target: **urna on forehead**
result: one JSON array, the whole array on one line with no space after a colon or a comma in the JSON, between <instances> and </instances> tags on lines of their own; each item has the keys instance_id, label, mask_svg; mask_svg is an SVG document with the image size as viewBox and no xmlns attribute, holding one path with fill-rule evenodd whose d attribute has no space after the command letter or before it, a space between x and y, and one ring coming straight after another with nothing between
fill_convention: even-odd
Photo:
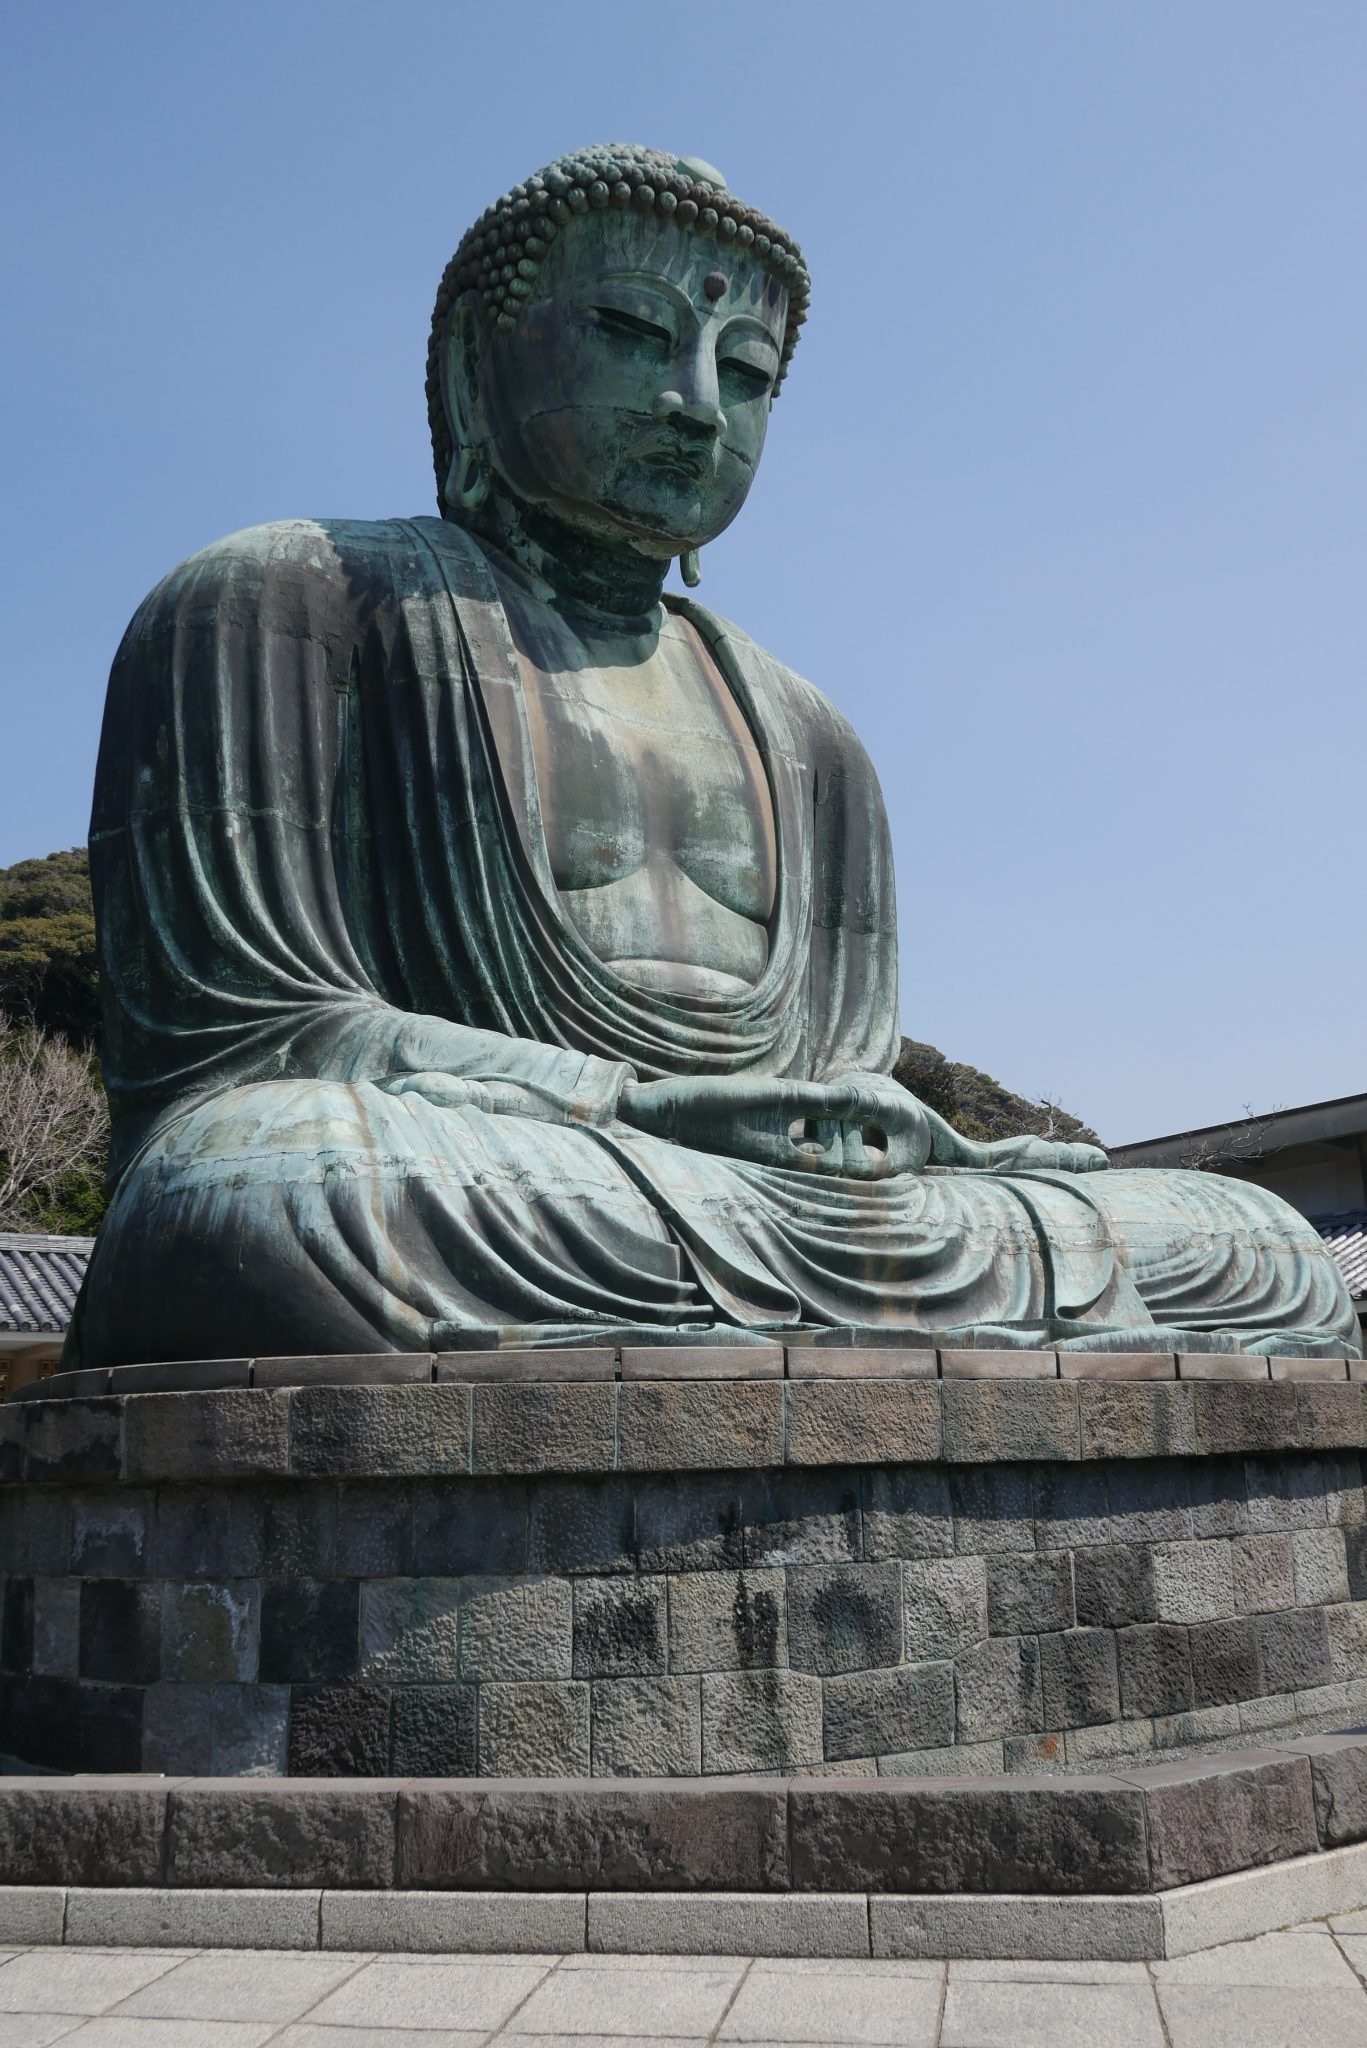
<instances>
[{"instance_id":1,"label":"urna on forehead","mask_svg":"<svg viewBox=\"0 0 1367 2048\"><path fill-rule=\"evenodd\" d=\"M496 331L512 332L524 305L533 295L541 266L554 241L590 215L637 214L715 240L715 248L746 252L787 294L786 314L775 396L781 385L809 309L810 277L798 243L761 211L732 194L722 173L708 162L633 144L610 144L572 152L555 160L494 201L467 232L445 270L437 294L428 352L428 403L435 444L446 433L441 395L441 349L447 318L454 304L468 292L477 292Z\"/></svg>"}]
</instances>

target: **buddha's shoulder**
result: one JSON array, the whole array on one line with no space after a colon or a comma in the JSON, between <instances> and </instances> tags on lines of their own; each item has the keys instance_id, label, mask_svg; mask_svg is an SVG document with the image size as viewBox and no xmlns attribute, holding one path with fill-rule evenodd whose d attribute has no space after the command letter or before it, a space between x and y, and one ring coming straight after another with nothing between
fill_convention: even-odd
<instances>
[{"instance_id":1,"label":"buddha's shoulder","mask_svg":"<svg viewBox=\"0 0 1367 2048\"><path fill-rule=\"evenodd\" d=\"M678 604L704 631L724 640L733 657L745 670L751 686L781 710L787 723L804 735L811 753L844 756L852 762L867 760L863 745L849 720L820 688L761 644L735 622L687 601Z\"/></svg>"},{"instance_id":2,"label":"buddha's shoulder","mask_svg":"<svg viewBox=\"0 0 1367 2048\"><path fill-rule=\"evenodd\" d=\"M263 523L232 532L187 557L152 591L141 612L143 622L229 602L244 608L302 611L312 616L341 605L352 611L397 599L432 576L432 548L422 529L441 522L397 519L372 520L300 518Z\"/></svg>"}]
</instances>

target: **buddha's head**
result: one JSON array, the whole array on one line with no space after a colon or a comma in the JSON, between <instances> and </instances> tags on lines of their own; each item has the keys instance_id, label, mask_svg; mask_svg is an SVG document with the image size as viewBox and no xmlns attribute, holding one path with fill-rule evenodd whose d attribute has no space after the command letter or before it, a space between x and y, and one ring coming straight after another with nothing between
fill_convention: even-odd
<instances>
[{"instance_id":1,"label":"buddha's head","mask_svg":"<svg viewBox=\"0 0 1367 2048\"><path fill-rule=\"evenodd\" d=\"M438 491L444 516L475 522L490 494L536 510L587 542L616 542L658 561L697 549L728 527L747 497L763 449L769 413L805 318L809 279L799 251L780 229L730 195L719 172L698 161L619 144L561 159L498 201L467 234L441 281L429 347L428 393Z\"/></svg>"}]
</instances>

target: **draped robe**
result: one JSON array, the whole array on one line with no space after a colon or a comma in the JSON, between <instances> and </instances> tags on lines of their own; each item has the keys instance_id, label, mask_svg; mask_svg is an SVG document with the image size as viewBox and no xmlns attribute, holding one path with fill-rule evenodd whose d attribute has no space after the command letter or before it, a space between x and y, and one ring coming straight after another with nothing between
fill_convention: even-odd
<instances>
[{"instance_id":1,"label":"draped robe","mask_svg":"<svg viewBox=\"0 0 1367 2048\"><path fill-rule=\"evenodd\" d=\"M726 1159L633 1131L614 1114L624 1079L749 1074L822 1081L891 1069L899 1044L895 899L886 819L874 771L845 720L814 688L701 606L670 598L704 636L755 735L770 783L780 868L767 967L753 989L705 999L638 990L594 955L562 907L550 868L514 647L486 558L457 526L419 518L375 523L295 521L249 530L193 555L151 595L130 625L110 678L90 842L102 971L114 1189L63 1362L68 1365L239 1355L427 1349L495 1341L588 1342L619 1330L768 1332L847 1327L1108 1349L1355 1350L1355 1319L1341 1278L1310 1225L1258 1187L1196 1173L924 1171L863 1183ZM399 1091L404 1069L429 1064L456 1078L446 1103ZM429 1018L439 1057L413 1051Z\"/></svg>"}]
</instances>

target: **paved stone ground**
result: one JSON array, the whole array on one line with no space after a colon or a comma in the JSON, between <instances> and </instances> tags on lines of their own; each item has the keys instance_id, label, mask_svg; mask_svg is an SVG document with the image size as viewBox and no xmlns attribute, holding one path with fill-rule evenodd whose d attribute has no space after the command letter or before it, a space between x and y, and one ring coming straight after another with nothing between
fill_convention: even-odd
<instances>
[{"instance_id":1,"label":"paved stone ground","mask_svg":"<svg viewBox=\"0 0 1367 2048\"><path fill-rule=\"evenodd\" d=\"M1367 2048L1367 1911L1160 1964L836 1962L662 1957L539 1956L437 1957L65 1948L0 1951L0 2048L44 2048L59 2041L87 2048L265 2048L512 2048L705 2048L712 2043L843 2048L1307 2048Z\"/></svg>"}]
</instances>

